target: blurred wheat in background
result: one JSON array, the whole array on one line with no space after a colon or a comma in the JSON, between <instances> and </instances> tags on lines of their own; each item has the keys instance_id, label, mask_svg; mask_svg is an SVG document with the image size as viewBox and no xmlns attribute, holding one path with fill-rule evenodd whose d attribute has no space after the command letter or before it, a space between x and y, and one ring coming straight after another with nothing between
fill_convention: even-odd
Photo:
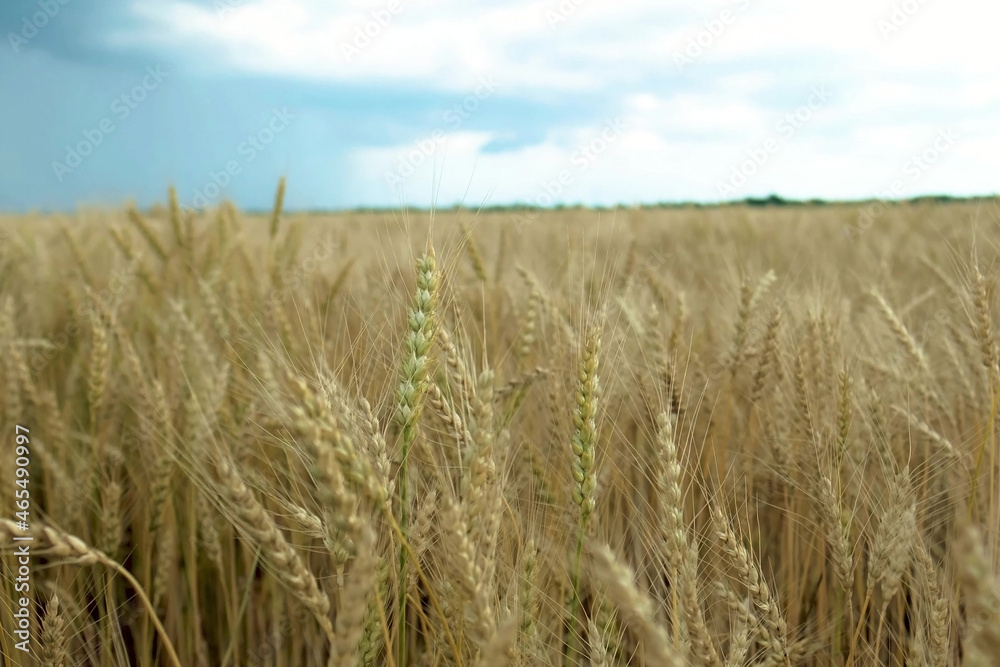
<instances>
[{"instance_id":1,"label":"blurred wheat in background","mask_svg":"<svg viewBox=\"0 0 1000 667\"><path fill-rule=\"evenodd\" d=\"M283 185L271 215L247 215L227 204L198 214L183 211L172 192L166 208L0 218L1 460L12 461L15 423L32 430L33 571L38 664L233 666L282 665L990 665L1000 653L1000 589L995 577L1000 539L1000 474L996 418L1000 392L994 289L1000 239L997 201L893 204L862 227L856 205L554 210L527 219L507 211L282 216ZM16 558L2 556L1 606L14 607ZM0 655L16 660L12 617L2 613ZM0 523L5 548L18 529L5 517ZM3 483L0 507L14 506L13 488Z\"/></svg>"}]
</instances>

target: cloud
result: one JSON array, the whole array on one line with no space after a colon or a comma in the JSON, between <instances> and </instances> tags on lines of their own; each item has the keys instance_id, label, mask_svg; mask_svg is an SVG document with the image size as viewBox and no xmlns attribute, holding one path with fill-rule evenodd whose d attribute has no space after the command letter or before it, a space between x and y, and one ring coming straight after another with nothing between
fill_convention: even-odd
<instances>
[{"instance_id":1,"label":"cloud","mask_svg":"<svg viewBox=\"0 0 1000 667\"><path fill-rule=\"evenodd\" d=\"M832 5L781 0L718 0L703 3L619 2L608 0L490 0L470 5L453 0L359 0L331 4L317 0L121 0L130 3L126 13L87 14L89 41L62 52L41 35L16 59L0 53L0 78L17 87L42 78L53 82L39 102L0 114L27 127L5 152L21 165L15 189L0 192L23 202L27 192L46 193L46 183L32 187L38 154L57 154L80 130L79 121L52 123L91 108L94 89L115 93L121 81L150 63L165 62L175 78L146 114L71 183L51 197L64 201L100 178L119 179L109 191L162 190L163 183L141 183L167 171L195 184L222 159L212 147L237 141L275 106L288 106L300 113L299 126L232 191L255 198L248 205L266 205L270 195L258 184L281 172L304 181L288 194L308 193L308 205L399 204L399 184L384 177L433 132L442 131L401 186L407 204L532 201L567 168L573 175L553 201L596 203L724 198L718 187L738 170L751 171L738 196L769 194L831 198L873 196L943 127L954 127L962 139L912 185L912 192L986 193L995 190L1000 140L1000 58L992 34L1000 20L1000 6L976 0L847 0ZM582 170L573 156L615 116L628 120L612 146ZM474 94L484 76L504 83L458 123L449 121L449 110ZM817 85L829 89L831 97L786 135L780 123L796 117ZM146 172L113 172L113 166L134 161L134 145L147 145ZM350 185L330 192L330 178ZM68 31L76 14L60 16ZM39 77L41 62L53 76ZM12 26L21 18L7 11Z\"/></svg>"},{"instance_id":2,"label":"cloud","mask_svg":"<svg viewBox=\"0 0 1000 667\"><path fill-rule=\"evenodd\" d=\"M996 73L1000 56L992 45L992 32L1000 17L1000 7L976 0L957 0L946 5L925 0L901 0L891 3L851 0L827 5L783 0L761 3L752 0L706 3L697 13L669 3L635 2L625 6L613 0L577 0L519 1L470 5L454 0L326 3L315 0L214 0L214 6L174 0L161 3L134 2L131 11L145 22L145 29L116 37L123 42L149 40L175 45L180 41L222 56L218 66L246 71L338 81L363 79L393 81L450 89L491 70L505 70L524 88L580 89L641 80L671 69L672 56L714 23L722 28L705 50L705 63L759 64L786 57L781 70L795 70L796 60L805 57L807 67L821 55L834 71L896 76L905 73L960 70L965 75ZM348 60L343 51L360 33L370 42L357 57Z\"/></svg>"}]
</instances>

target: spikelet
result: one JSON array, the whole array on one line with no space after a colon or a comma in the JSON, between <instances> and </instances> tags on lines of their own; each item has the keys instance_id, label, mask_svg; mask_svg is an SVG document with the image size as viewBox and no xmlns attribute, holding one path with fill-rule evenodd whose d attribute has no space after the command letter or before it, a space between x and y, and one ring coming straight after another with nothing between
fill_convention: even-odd
<instances>
[{"instance_id":1,"label":"spikelet","mask_svg":"<svg viewBox=\"0 0 1000 667\"><path fill-rule=\"evenodd\" d=\"M749 338L751 321L759 305L770 288L776 280L776 276L773 270L770 270L758 280L756 286L752 287L749 280L745 280L741 287L741 297L734 337L730 350L729 361L731 375L735 375L744 359Z\"/></svg>"},{"instance_id":2,"label":"spikelet","mask_svg":"<svg viewBox=\"0 0 1000 667\"><path fill-rule=\"evenodd\" d=\"M357 257L353 257L344 263L332 282L326 301L328 303L332 302L342 290L356 263Z\"/></svg>"},{"instance_id":3,"label":"spikelet","mask_svg":"<svg viewBox=\"0 0 1000 667\"><path fill-rule=\"evenodd\" d=\"M0 361L5 371L4 404L4 414L9 423L15 423L23 417L22 393L21 391L22 383L19 379L20 373L17 367L16 356L18 352L13 341L17 336L17 328L15 319L14 298L8 295L4 300L0 312L0 340L4 343L5 353Z\"/></svg>"},{"instance_id":4,"label":"spikelet","mask_svg":"<svg viewBox=\"0 0 1000 667\"><path fill-rule=\"evenodd\" d=\"M36 521L32 523L27 535L32 541L32 552L46 557L70 560L78 565L101 565L115 572L127 581L147 612L160 637L169 662L175 667L181 665L169 636L153 610L153 606L138 582L126 568L100 551L89 546L81 538ZM25 533L12 521L0 518L0 545L7 545L4 549L12 549L13 537L24 537Z\"/></svg>"},{"instance_id":5,"label":"spikelet","mask_svg":"<svg viewBox=\"0 0 1000 667\"><path fill-rule=\"evenodd\" d=\"M475 386L468 368L452 338L447 327L439 327L436 338L445 354L449 380L450 386L449 394L453 402L457 404L461 412L466 413L471 409L471 400L475 393Z\"/></svg>"},{"instance_id":6,"label":"spikelet","mask_svg":"<svg viewBox=\"0 0 1000 667\"><path fill-rule=\"evenodd\" d=\"M592 570L595 577L607 587L608 597L618 610L620 618L634 631L642 645L646 660L646 664L667 667L680 667L684 664L671 645L664 630L656 624L652 600L635 586L633 573L629 567L618 561L606 545L593 546L589 551L592 558Z\"/></svg>"},{"instance_id":7,"label":"spikelet","mask_svg":"<svg viewBox=\"0 0 1000 667\"><path fill-rule=\"evenodd\" d=\"M465 243L474 272L478 280L484 284L487 282L487 277L485 265L481 254L470 229L463 220L460 224Z\"/></svg>"},{"instance_id":8,"label":"spikelet","mask_svg":"<svg viewBox=\"0 0 1000 667\"><path fill-rule=\"evenodd\" d=\"M385 643L380 622L380 605L389 595L389 568L385 560L379 560L376 567L376 578L377 596L370 596L365 611L364 626L358 642L357 650L359 667L373 667Z\"/></svg>"},{"instance_id":9,"label":"spikelet","mask_svg":"<svg viewBox=\"0 0 1000 667\"><path fill-rule=\"evenodd\" d=\"M69 667L69 654L67 646L66 627L66 620L59 608L59 598L56 594L51 599L46 607L42 636L42 666L47 667Z\"/></svg>"},{"instance_id":10,"label":"spikelet","mask_svg":"<svg viewBox=\"0 0 1000 667\"><path fill-rule=\"evenodd\" d=\"M698 596L698 563L699 559L697 543L691 543L684 558L677 584L680 592L684 622L690 642L690 652L698 663L710 667L723 667L720 660L703 614Z\"/></svg>"},{"instance_id":11,"label":"spikelet","mask_svg":"<svg viewBox=\"0 0 1000 667\"><path fill-rule=\"evenodd\" d=\"M775 363L778 352L778 333L781 320L781 310L775 307L768 322L760 360L754 375L750 396L750 404L755 405L761 400L766 383L772 367Z\"/></svg>"},{"instance_id":12,"label":"spikelet","mask_svg":"<svg viewBox=\"0 0 1000 667\"><path fill-rule=\"evenodd\" d=\"M721 507L715 503L712 512L712 518L716 533L725 554L742 582L745 585L763 623L759 631L762 639L768 648L770 660L785 664L788 664L787 636L787 625L778 605L752 556L733 531Z\"/></svg>"},{"instance_id":13,"label":"spikelet","mask_svg":"<svg viewBox=\"0 0 1000 667\"><path fill-rule=\"evenodd\" d=\"M401 450L398 483L400 526L404 536L408 532L410 494L408 478L409 453L417 436L417 425L427 387L431 360L430 351L438 328L436 312L440 279L433 250L431 247L417 262L416 291L412 308L408 318L408 330L404 343L401 373L402 377L396 393L396 408L395 419L401 433ZM407 554L405 546L401 544L400 549L398 581L407 581ZM398 634L400 663L406 660L405 623ZM407 602L406 591L399 590L399 617L405 619Z\"/></svg>"},{"instance_id":14,"label":"spikelet","mask_svg":"<svg viewBox=\"0 0 1000 667\"><path fill-rule=\"evenodd\" d=\"M476 555L476 548L470 539L466 529L461 506L456 501L446 502L442 518L450 528L446 533L449 558L454 574L453 581L457 587L460 598L466 607L467 636L476 646L483 647L496 629L492 600L493 590L485 580Z\"/></svg>"},{"instance_id":15,"label":"spikelet","mask_svg":"<svg viewBox=\"0 0 1000 667\"><path fill-rule=\"evenodd\" d=\"M209 562L213 563L219 571L223 571L223 558L219 531L217 525L218 515L208 499L199 497L197 503L197 527L199 543Z\"/></svg>"},{"instance_id":16,"label":"spikelet","mask_svg":"<svg viewBox=\"0 0 1000 667\"><path fill-rule=\"evenodd\" d=\"M852 387L852 379L846 368L839 373L839 391L837 401L837 441L834 453L835 459L835 469L839 467L850 446L850 437L853 418Z\"/></svg>"},{"instance_id":17,"label":"spikelet","mask_svg":"<svg viewBox=\"0 0 1000 667\"><path fill-rule=\"evenodd\" d=\"M122 520L121 505L123 492L121 483L116 479L110 479L101 490L101 504L100 526L101 530L100 539L97 545L99 549L115 560L118 556L118 550L122 537Z\"/></svg>"},{"instance_id":18,"label":"spikelet","mask_svg":"<svg viewBox=\"0 0 1000 667\"><path fill-rule=\"evenodd\" d=\"M678 291L676 297L676 313L674 321L674 325L671 331L669 345L669 353L676 358L679 354L681 350L681 345L686 327L688 323L688 313L686 297L684 291Z\"/></svg>"},{"instance_id":19,"label":"spikelet","mask_svg":"<svg viewBox=\"0 0 1000 667\"><path fill-rule=\"evenodd\" d=\"M683 515L681 480L681 468L678 457L672 419L665 413L659 413L658 420L657 442L658 448L655 459L658 463L658 473L655 479L658 499L657 512L661 536L666 547L666 558L673 576L680 576L682 564L688 553L687 535Z\"/></svg>"},{"instance_id":20,"label":"spikelet","mask_svg":"<svg viewBox=\"0 0 1000 667\"><path fill-rule=\"evenodd\" d=\"M468 458L467 474L463 480L464 505L466 512L470 536L477 549L477 564L487 585L492 585L495 566L494 553L496 542L496 534L499 528L501 493L497 486L496 462L494 449L495 437L493 419L493 372L485 369L478 379L474 410L476 426L472 449Z\"/></svg>"},{"instance_id":21,"label":"spikelet","mask_svg":"<svg viewBox=\"0 0 1000 667\"><path fill-rule=\"evenodd\" d=\"M872 290L871 294L875 299L883 316L897 340L911 361L917 365L926 376L930 376L930 370L925 353L890 305L878 291Z\"/></svg>"},{"instance_id":22,"label":"spikelet","mask_svg":"<svg viewBox=\"0 0 1000 667\"><path fill-rule=\"evenodd\" d=\"M924 632L926 637L924 658L931 667L946 667L950 659L950 644L949 631L951 622L948 600L944 597L937 569L931 557L922 544L916 544L914 561L917 565L917 579L920 583L920 589L922 596L920 606L926 625Z\"/></svg>"},{"instance_id":23,"label":"spikelet","mask_svg":"<svg viewBox=\"0 0 1000 667\"><path fill-rule=\"evenodd\" d=\"M367 457L361 456L357 444L352 436L323 401L299 378L294 378L291 385L296 400L288 408L289 418L288 423L289 429L311 443L319 465L315 470L332 470L335 465L339 467L345 479L359 489L380 510L386 507L388 496L386 487L380 480Z\"/></svg>"},{"instance_id":24,"label":"spikelet","mask_svg":"<svg viewBox=\"0 0 1000 667\"><path fill-rule=\"evenodd\" d=\"M436 312L439 280L434 254L431 250L417 261L417 284L413 307L408 318L408 331L404 344L402 367L402 377L397 394L396 420L403 433L404 448L416 438L413 432L420 414L423 396L426 390L430 363L429 352L437 330Z\"/></svg>"},{"instance_id":25,"label":"spikelet","mask_svg":"<svg viewBox=\"0 0 1000 667\"><path fill-rule=\"evenodd\" d=\"M975 313L975 334L980 346L982 364L986 369L992 388L1000 371L1000 362L992 324L991 309L989 298L989 287L986 279L976 266L972 287L972 294Z\"/></svg>"},{"instance_id":26,"label":"spikelet","mask_svg":"<svg viewBox=\"0 0 1000 667\"><path fill-rule=\"evenodd\" d=\"M347 582L341 593L334 630L336 638L331 647L331 655L328 663L329 667L353 667L358 663L359 646L365 627L367 604L373 584L376 580L376 557L374 553L374 535L370 528L364 526L359 532L357 544L357 554Z\"/></svg>"},{"instance_id":27,"label":"spikelet","mask_svg":"<svg viewBox=\"0 0 1000 667\"><path fill-rule=\"evenodd\" d=\"M869 585L880 584L884 605L900 590L902 577L909 565L917 529L916 505L912 490L908 468L904 468L890 480L888 500L882 510L869 557Z\"/></svg>"},{"instance_id":28,"label":"spikelet","mask_svg":"<svg viewBox=\"0 0 1000 667\"><path fill-rule=\"evenodd\" d=\"M741 598L734 593L731 588L722 582L718 582L717 587L719 594L727 604L734 619L734 630L730 635L731 640L729 652L726 661L727 666L740 666L746 664L747 656L751 647L752 638L751 633L757 623L752 610L749 598Z\"/></svg>"},{"instance_id":29,"label":"spikelet","mask_svg":"<svg viewBox=\"0 0 1000 667\"><path fill-rule=\"evenodd\" d=\"M831 557L833 561L835 573L841 585L845 590L849 590L853 581L853 553L850 537L850 524L845 525L842 518L844 514L843 504L834 490L832 481L828 475L822 474L818 484L817 508L826 534L827 542L832 552Z\"/></svg>"},{"instance_id":30,"label":"spikelet","mask_svg":"<svg viewBox=\"0 0 1000 667\"><path fill-rule=\"evenodd\" d=\"M110 365L110 354L108 337L105 325L97 311L92 309L90 317L92 344L88 372L88 391L90 422L92 433L96 426L104 404L106 381Z\"/></svg>"},{"instance_id":31,"label":"spikelet","mask_svg":"<svg viewBox=\"0 0 1000 667\"><path fill-rule=\"evenodd\" d=\"M333 627L328 616L330 608L329 599L320 589L315 578L305 565L302 559L278 529L272 517L248 489L231 461L220 457L215 466L219 482L216 487L226 507L236 519L237 528L253 543L261 548L262 556L271 563L274 576L293 593L298 600L310 611L330 641L334 642Z\"/></svg>"},{"instance_id":32,"label":"spikelet","mask_svg":"<svg viewBox=\"0 0 1000 667\"><path fill-rule=\"evenodd\" d=\"M206 309L210 317L212 325L215 329L217 334L224 339L228 338L230 334L228 322L219 300L212 287L206 280L198 279L199 292Z\"/></svg>"},{"instance_id":33,"label":"spikelet","mask_svg":"<svg viewBox=\"0 0 1000 667\"><path fill-rule=\"evenodd\" d=\"M392 495L394 488L395 482L391 477L391 463L384 435L370 404L365 398L361 396L360 401L363 412L365 430L368 437L369 452L380 483L386 488L388 495ZM437 388L435 384L433 388Z\"/></svg>"},{"instance_id":34,"label":"spikelet","mask_svg":"<svg viewBox=\"0 0 1000 667\"><path fill-rule=\"evenodd\" d=\"M596 473L594 469L597 443L598 383L598 372L601 337L600 329L594 326L588 332L579 366L578 381L575 396L575 408L573 414L574 433L571 439L573 484L572 499L579 508L581 526L585 525L595 507Z\"/></svg>"},{"instance_id":35,"label":"spikelet","mask_svg":"<svg viewBox=\"0 0 1000 667\"><path fill-rule=\"evenodd\" d=\"M536 340L536 335L538 324L539 312L542 296L538 286L534 280L530 280L530 290L529 297L525 319L516 352L519 361L524 359L529 355Z\"/></svg>"},{"instance_id":36,"label":"spikelet","mask_svg":"<svg viewBox=\"0 0 1000 667\"><path fill-rule=\"evenodd\" d=\"M466 453L472 445L473 439L459 413L447 400L437 384L431 383L428 394L428 402L448 428L454 438L460 453Z\"/></svg>"},{"instance_id":37,"label":"spikelet","mask_svg":"<svg viewBox=\"0 0 1000 667\"><path fill-rule=\"evenodd\" d=\"M177 555L177 541L176 526L171 517L170 522L163 521L157 529L154 555L155 559L152 584L153 596L152 602L157 611L162 613L167 603L168 593L175 578ZM173 513L173 504L168 498L163 510Z\"/></svg>"},{"instance_id":38,"label":"spikelet","mask_svg":"<svg viewBox=\"0 0 1000 667\"><path fill-rule=\"evenodd\" d=\"M965 591L966 605L966 617L970 620L963 643L965 658L963 665L982 667L995 664L995 658L1000 652L1000 592L996 575L992 571L990 559L984 551L981 530L970 526L964 532L954 552L959 560L959 577Z\"/></svg>"},{"instance_id":39,"label":"spikelet","mask_svg":"<svg viewBox=\"0 0 1000 667\"><path fill-rule=\"evenodd\" d=\"M590 665L593 667L606 667L608 663L608 653L604 638L593 618L588 620L588 634L590 653Z\"/></svg>"}]
</instances>

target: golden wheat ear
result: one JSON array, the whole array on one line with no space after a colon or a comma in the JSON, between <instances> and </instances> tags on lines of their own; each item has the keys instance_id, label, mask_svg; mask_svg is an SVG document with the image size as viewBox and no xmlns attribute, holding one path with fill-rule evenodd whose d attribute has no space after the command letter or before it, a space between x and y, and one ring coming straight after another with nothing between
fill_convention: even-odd
<instances>
[{"instance_id":1,"label":"golden wheat ear","mask_svg":"<svg viewBox=\"0 0 1000 667\"><path fill-rule=\"evenodd\" d=\"M113 571L124 578L134 589L148 613L159 634L169 660L176 667L182 667L169 636L140 584L126 568L103 553L85 543L82 539L37 522L33 524L29 531L23 531L12 521L0 518L0 541L7 545L13 545L15 538L21 539L30 538L33 548L39 549L42 555L69 560L79 565L101 565ZM14 547L8 546L8 551Z\"/></svg>"}]
</instances>

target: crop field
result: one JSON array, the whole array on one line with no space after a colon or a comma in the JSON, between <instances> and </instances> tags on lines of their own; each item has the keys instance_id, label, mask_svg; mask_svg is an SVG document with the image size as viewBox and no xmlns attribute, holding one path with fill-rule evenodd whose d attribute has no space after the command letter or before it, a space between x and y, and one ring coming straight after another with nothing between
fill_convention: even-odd
<instances>
[{"instance_id":1,"label":"crop field","mask_svg":"<svg viewBox=\"0 0 1000 667\"><path fill-rule=\"evenodd\" d=\"M228 203L196 214L180 206L175 191L156 207L0 217L0 664L205 667L376 666L993 665L1000 652L1000 446L998 442L1000 199L803 205L282 213L283 180L272 212L249 214ZM28 633L35 643L31 656L16 647Z\"/></svg>"}]
</instances>

